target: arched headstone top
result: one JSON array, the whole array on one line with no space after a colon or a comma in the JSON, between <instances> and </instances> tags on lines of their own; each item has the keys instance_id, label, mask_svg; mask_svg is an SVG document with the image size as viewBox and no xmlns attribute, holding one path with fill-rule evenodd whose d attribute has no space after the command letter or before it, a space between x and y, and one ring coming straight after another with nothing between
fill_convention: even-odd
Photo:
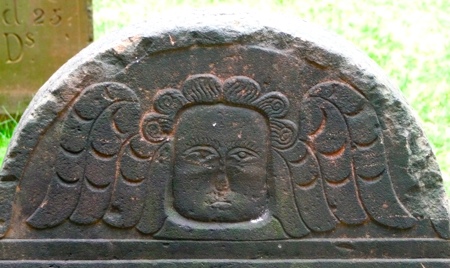
<instances>
[{"instance_id":1,"label":"arched headstone top","mask_svg":"<svg viewBox=\"0 0 450 268\"><path fill-rule=\"evenodd\" d=\"M5 238L67 239L84 238L161 240L262 241L294 239L389 238L449 238L449 223L440 173L430 146L400 93L372 61L346 41L309 23L299 20L273 19L249 13L235 14L205 14L154 20L119 31L92 44L68 62L41 88L19 124L3 167L0 184L4 193L0 212L4 220L1 231Z\"/></svg>"}]
</instances>

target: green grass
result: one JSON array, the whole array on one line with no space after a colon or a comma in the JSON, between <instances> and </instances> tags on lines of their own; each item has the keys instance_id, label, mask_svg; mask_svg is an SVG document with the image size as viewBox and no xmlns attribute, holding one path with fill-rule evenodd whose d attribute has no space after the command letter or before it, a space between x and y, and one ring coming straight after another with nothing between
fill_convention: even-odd
<instances>
[{"instance_id":1,"label":"green grass","mask_svg":"<svg viewBox=\"0 0 450 268\"><path fill-rule=\"evenodd\" d=\"M96 39L103 35L132 23L142 21L153 16L157 13L175 8L181 10L204 7L233 5L238 10L259 10L291 14L313 22L338 33L364 51L382 67L399 87L408 101L419 116L426 134L431 142L444 176L446 190L450 194L450 104L450 15L450 2L446 0L346 0L337 1L333 0L275 0L271 1L243 0L220 1L216 0L105 0L94 0L94 34Z\"/></svg>"},{"instance_id":2,"label":"green grass","mask_svg":"<svg viewBox=\"0 0 450 268\"><path fill-rule=\"evenodd\" d=\"M10 115L2 106L3 110L4 115L5 114L4 118L0 122L0 163L2 163L5 154L14 130L18 122L18 117Z\"/></svg>"}]
</instances>

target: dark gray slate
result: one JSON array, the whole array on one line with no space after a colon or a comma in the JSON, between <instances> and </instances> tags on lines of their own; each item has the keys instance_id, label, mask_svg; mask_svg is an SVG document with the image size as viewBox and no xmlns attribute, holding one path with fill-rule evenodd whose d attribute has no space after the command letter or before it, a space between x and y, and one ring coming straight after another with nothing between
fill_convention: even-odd
<instances>
[{"instance_id":1,"label":"dark gray slate","mask_svg":"<svg viewBox=\"0 0 450 268\"><path fill-rule=\"evenodd\" d=\"M304 21L246 14L205 14L192 14L188 18L165 17L115 33L91 45L68 62L42 87L25 113L12 140L1 174L0 191L1 241L0 264L9 265L105 266L218 267L244 266L287 267L304 265L312 267L414 267L420 263L444 267L450 263L449 220L439 168L427 141L399 92L371 60L340 38Z\"/></svg>"}]
</instances>

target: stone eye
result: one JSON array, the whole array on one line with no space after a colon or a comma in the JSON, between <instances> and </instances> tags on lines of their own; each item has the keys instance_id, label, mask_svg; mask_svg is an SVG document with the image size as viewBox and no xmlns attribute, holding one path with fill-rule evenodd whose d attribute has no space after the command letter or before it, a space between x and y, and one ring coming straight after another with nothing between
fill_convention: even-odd
<instances>
[{"instance_id":1,"label":"stone eye","mask_svg":"<svg viewBox=\"0 0 450 268\"><path fill-rule=\"evenodd\" d=\"M194 146L184 151L183 156L186 160L192 163L202 165L207 164L214 160L218 158L219 156L218 152L213 148L209 146Z\"/></svg>"},{"instance_id":2,"label":"stone eye","mask_svg":"<svg viewBox=\"0 0 450 268\"><path fill-rule=\"evenodd\" d=\"M238 147L229 151L228 156L235 160L240 161L249 161L257 158L260 156L255 152L247 148L239 147Z\"/></svg>"}]
</instances>

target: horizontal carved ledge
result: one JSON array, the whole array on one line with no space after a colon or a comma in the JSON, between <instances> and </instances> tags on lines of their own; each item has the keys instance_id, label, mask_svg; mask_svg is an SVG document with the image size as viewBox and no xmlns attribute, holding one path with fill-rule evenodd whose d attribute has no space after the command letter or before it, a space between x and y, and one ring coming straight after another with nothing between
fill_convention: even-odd
<instances>
[{"instance_id":1,"label":"horizontal carved ledge","mask_svg":"<svg viewBox=\"0 0 450 268\"><path fill-rule=\"evenodd\" d=\"M350 260L337 260L333 259L319 260L275 260L271 261L265 260L178 260L148 261L143 260L135 261L69 261L26 261L20 262L20 267L40 267L45 264L51 267L83 267L107 268L116 267L205 267L265 267L269 268L276 267L280 268L303 267L318 267L322 268L351 267L366 268L381 267L385 268L412 267L448 267L450 261L445 259L372 259ZM0 265L8 265L17 267L18 262L0 261Z\"/></svg>"},{"instance_id":2,"label":"horizontal carved ledge","mask_svg":"<svg viewBox=\"0 0 450 268\"><path fill-rule=\"evenodd\" d=\"M294 259L306 261L313 258L321 262L333 259L337 261L344 259L399 259L403 258L412 259L442 259L447 258L450 262L450 242L441 239L418 238L414 239L308 239L281 241L192 241L154 240L150 241L136 240L79 239L5 239L1 241L0 261L9 261L20 260L25 261L46 260L83 261L108 260L119 259L125 261L142 261L146 260L159 261L177 259L182 262L191 262L196 259L213 259L218 262L222 259L242 260L259 259L271 260L289 263ZM45 248L45 251L35 250L37 248Z\"/></svg>"}]
</instances>

